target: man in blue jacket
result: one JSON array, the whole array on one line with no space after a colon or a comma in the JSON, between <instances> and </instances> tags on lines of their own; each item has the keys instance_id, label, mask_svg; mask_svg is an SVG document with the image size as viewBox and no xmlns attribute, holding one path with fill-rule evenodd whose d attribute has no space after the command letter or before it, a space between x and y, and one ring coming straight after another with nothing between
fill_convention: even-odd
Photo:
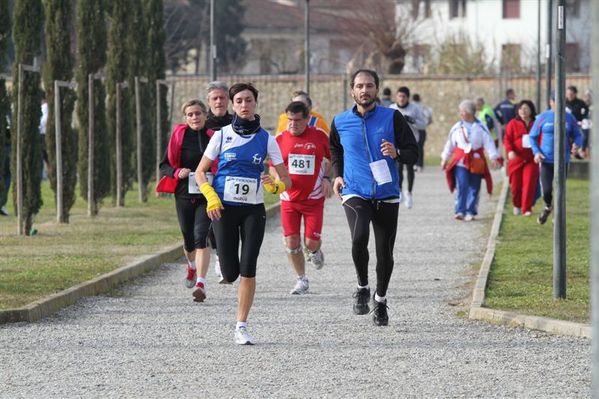
<instances>
[{"instance_id":1,"label":"man in blue jacket","mask_svg":"<svg viewBox=\"0 0 599 399\"><path fill-rule=\"evenodd\" d=\"M397 227L397 221L400 198L399 179L396 162L415 164L418 157L418 146L410 127L399 111L376 105L379 86L378 74L373 70L360 69L353 74L350 82L351 94L355 102L353 107L335 117L331 126L330 143L333 169L336 177L333 186L334 193L341 199L349 225L352 239L352 255L358 278L358 286L353 295L355 299L353 310L355 314L361 315L369 313L370 289L368 283L368 268L369 256L368 247L370 223L374 229L377 262L376 266L377 284L373 299L373 320L375 325L382 326L388 325L386 293L394 265L393 251Z\"/></svg>"},{"instance_id":2,"label":"man in blue jacket","mask_svg":"<svg viewBox=\"0 0 599 399\"><path fill-rule=\"evenodd\" d=\"M550 109L538 115L529 134L529 143L534 155L535 162L540 165L540 176L543 198L545 205L544 209L536 221L540 224L545 224L552 210L552 196L554 172L554 144L555 128L554 124L555 116L555 99L553 94L550 99ZM565 158L566 166L570 159L570 153L569 148L574 154L582 145L582 135L575 118L571 113L565 112ZM523 138L523 145L526 145Z\"/></svg>"}]
</instances>

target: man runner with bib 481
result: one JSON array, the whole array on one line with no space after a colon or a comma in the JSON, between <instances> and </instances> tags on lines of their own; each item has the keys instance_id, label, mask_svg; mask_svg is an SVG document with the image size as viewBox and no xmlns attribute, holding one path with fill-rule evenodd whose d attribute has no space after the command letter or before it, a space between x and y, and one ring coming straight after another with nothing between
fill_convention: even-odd
<instances>
[{"instance_id":1,"label":"man runner with bib 481","mask_svg":"<svg viewBox=\"0 0 599 399\"><path fill-rule=\"evenodd\" d=\"M280 194L281 204L281 222L289 261L297 274L297 280L291 294L306 294L309 289L309 282L305 272L305 260L300 237L301 219L304 218L304 240L306 257L318 270L324 266L324 256L321 250L321 234L323 222L324 200L332 195L331 175L329 138L323 130L308 125L309 117L309 109L302 101L294 101L289 104L285 111L288 121L288 128L277 136L276 140L280 148L284 163L292 183L292 187ZM271 164L270 171L272 175L276 175L276 170Z\"/></svg>"}]
</instances>

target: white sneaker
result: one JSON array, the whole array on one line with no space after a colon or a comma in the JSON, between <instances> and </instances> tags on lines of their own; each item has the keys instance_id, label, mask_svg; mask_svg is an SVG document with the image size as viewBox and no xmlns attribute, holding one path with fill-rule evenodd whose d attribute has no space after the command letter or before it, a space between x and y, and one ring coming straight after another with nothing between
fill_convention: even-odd
<instances>
[{"instance_id":1,"label":"white sneaker","mask_svg":"<svg viewBox=\"0 0 599 399\"><path fill-rule=\"evenodd\" d=\"M323 253L320 249L315 252L316 253L308 252L308 259L315 267L318 270L322 269L324 265L324 255Z\"/></svg>"},{"instance_id":2,"label":"white sneaker","mask_svg":"<svg viewBox=\"0 0 599 399\"><path fill-rule=\"evenodd\" d=\"M253 345L254 343L254 339L251 334L247 331L247 327L239 327L235 329L234 338L235 336L235 343L239 345Z\"/></svg>"},{"instance_id":3,"label":"white sneaker","mask_svg":"<svg viewBox=\"0 0 599 399\"><path fill-rule=\"evenodd\" d=\"M473 221L475 218L475 216L471 214L466 214L465 218L464 216L464 221Z\"/></svg>"},{"instance_id":4,"label":"white sneaker","mask_svg":"<svg viewBox=\"0 0 599 399\"><path fill-rule=\"evenodd\" d=\"M295 295L300 295L308 293L309 287L309 281L305 276L297 279L294 288L290 293L290 294Z\"/></svg>"},{"instance_id":5,"label":"white sneaker","mask_svg":"<svg viewBox=\"0 0 599 399\"><path fill-rule=\"evenodd\" d=\"M0 215L4 216L8 216L9 214L7 209L6 206L2 206L0 209Z\"/></svg>"},{"instance_id":6,"label":"white sneaker","mask_svg":"<svg viewBox=\"0 0 599 399\"><path fill-rule=\"evenodd\" d=\"M405 195L405 200L406 198L405 204L406 208L411 209L413 206L413 197L411 193L409 192L408 191Z\"/></svg>"},{"instance_id":7,"label":"white sneaker","mask_svg":"<svg viewBox=\"0 0 599 399\"><path fill-rule=\"evenodd\" d=\"M520 215L522 212L521 213L521 208L515 207L513 209L513 215L516 216Z\"/></svg>"}]
</instances>

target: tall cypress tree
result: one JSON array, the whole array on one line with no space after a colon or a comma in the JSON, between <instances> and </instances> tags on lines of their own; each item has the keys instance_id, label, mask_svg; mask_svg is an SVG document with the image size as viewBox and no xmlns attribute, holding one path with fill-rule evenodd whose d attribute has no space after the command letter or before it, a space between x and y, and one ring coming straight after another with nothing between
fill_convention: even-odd
<instances>
[{"instance_id":1,"label":"tall cypress tree","mask_svg":"<svg viewBox=\"0 0 599 399\"><path fill-rule=\"evenodd\" d=\"M147 184L152 175L155 170L154 157L155 145L154 135L151 129L151 118L143 116L146 115L153 115L154 110L150 109L151 105L149 96L151 81L144 83L140 82L140 107L142 115L141 120L141 132L142 138L140 143L137 143L136 103L134 81L135 76L147 78L149 69L148 60L148 43L145 15L146 13L143 6L142 0L129 0L130 26L128 31L127 44L129 51L129 78L132 85L130 95L131 118L133 127L134 141L133 161L136 180L137 178L137 146L141 144L142 156L142 199L147 202Z\"/></svg>"},{"instance_id":2,"label":"tall cypress tree","mask_svg":"<svg viewBox=\"0 0 599 399\"><path fill-rule=\"evenodd\" d=\"M164 9L163 0L146 0L146 4L147 16L146 21L148 32L147 38L149 47L148 52L148 78L154 85L150 95L152 109L156 110L156 92L155 81L158 79L165 79L166 61L166 57L164 51L164 45L166 41L166 35L164 27L163 15ZM168 99L168 91L166 87L161 87L160 92L160 105L161 113L160 117L161 143L160 153L163 153L166 148L169 134L169 120ZM152 130L156 133L156 118L152 119Z\"/></svg>"},{"instance_id":3,"label":"tall cypress tree","mask_svg":"<svg viewBox=\"0 0 599 399\"><path fill-rule=\"evenodd\" d=\"M156 79L165 79L165 74L166 60L164 50L164 45L166 38L163 19L163 0L145 0L146 20L146 26L147 32L146 39L148 46L146 62L148 67L147 74L149 81L149 103L150 109L148 113L155 116L151 119L151 131L155 141L156 133L156 117L155 113L156 107ZM162 153L166 147L169 132L168 119L167 88L163 86L160 89L160 97L159 97L161 113L160 118L161 144L160 153ZM151 160L147 163L151 165L150 176L152 176L156 166L155 155L148 159ZM154 148L158 144L154 142Z\"/></svg>"},{"instance_id":4,"label":"tall cypress tree","mask_svg":"<svg viewBox=\"0 0 599 399\"><path fill-rule=\"evenodd\" d=\"M78 102L77 100L77 113L79 124L79 155L78 170L80 178L80 192L82 197L87 200L88 180L88 130L89 102L88 75L102 70L106 63L106 14L103 0L78 0L76 17L78 64L76 73ZM106 92L104 84L101 80L94 80L93 92L94 96L94 119L93 123L94 133L94 194L92 212L97 215L100 201L110 193L110 174L106 169L110 162L110 148L106 123L106 109L105 102Z\"/></svg>"},{"instance_id":5,"label":"tall cypress tree","mask_svg":"<svg viewBox=\"0 0 599 399\"><path fill-rule=\"evenodd\" d=\"M10 157L10 153L4 151L7 144L8 136L8 128L7 119L10 113L10 100L6 88L5 79L0 76L0 206L6 205L8 193L5 184L4 179L6 159ZM0 0L0 72L3 70L7 46L11 28L10 22L10 17L8 0Z\"/></svg>"},{"instance_id":6,"label":"tall cypress tree","mask_svg":"<svg viewBox=\"0 0 599 399\"><path fill-rule=\"evenodd\" d=\"M127 43L128 32L130 28L130 9L129 2L121 1L111 2L109 17L108 49L106 81L108 97L107 118L111 159L110 165L111 185L111 191L115 204L117 190L116 163L116 84L129 79L129 57ZM135 168L132 163L134 151L133 141L135 136L134 123L135 118L130 106L130 95L133 91L133 82L129 81L129 88L121 90L121 129L123 183L121 189L124 194L130 186L135 176ZM124 206L124 202L116 205Z\"/></svg>"},{"instance_id":7,"label":"tall cypress tree","mask_svg":"<svg viewBox=\"0 0 599 399\"><path fill-rule=\"evenodd\" d=\"M46 89L49 114L48 112L47 132L45 136L49 164L48 175L52 189L56 192L57 177L56 172L56 148L55 103L54 80L71 81L73 74L73 60L70 47L70 28L72 24L71 1L64 1L44 0L45 18L45 32L47 55L44 67L44 84ZM77 180L77 171L78 139L77 134L72 127L72 117L75 100L75 95L71 88L59 88L61 104L59 104L61 121L62 170L63 192L63 208L60 212L59 220L63 223L69 223L69 212L76 199L75 191Z\"/></svg>"},{"instance_id":8,"label":"tall cypress tree","mask_svg":"<svg viewBox=\"0 0 599 399\"><path fill-rule=\"evenodd\" d=\"M38 73L24 72L22 92L23 103L21 104L22 120L21 132L22 136L23 206L23 214L25 233L29 235L33 221L33 217L39 210L42 204L41 189L41 139L39 131L39 123L41 116L41 95L40 84L41 78ZM13 67L13 93L14 109L17 110L18 92L19 92L18 67L19 63L32 65L35 57L40 55L41 45L40 39L43 26L43 9L41 0L15 0L13 22L13 37L15 48L15 61ZM12 170L16 170L17 126L16 114L13 124L12 144L13 148L12 165ZM13 190L13 198L16 205L16 190Z\"/></svg>"}]
</instances>

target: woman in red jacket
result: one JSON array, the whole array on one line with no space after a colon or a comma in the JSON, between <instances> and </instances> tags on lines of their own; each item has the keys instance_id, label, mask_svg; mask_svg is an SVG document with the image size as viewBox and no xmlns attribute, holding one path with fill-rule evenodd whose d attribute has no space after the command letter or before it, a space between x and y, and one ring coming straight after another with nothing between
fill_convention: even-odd
<instances>
[{"instance_id":1,"label":"woman in red jacket","mask_svg":"<svg viewBox=\"0 0 599 399\"><path fill-rule=\"evenodd\" d=\"M514 215L519 215L530 216L535 199L539 175L539 166L535 164L528 134L534 122L536 115L535 105L529 100L523 100L517 106L517 116L506 125L504 137L504 147L508 157L508 173L511 187Z\"/></svg>"},{"instance_id":2,"label":"woman in red jacket","mask_svg":"<svg viewBox=\"0 0 599 399\"><path fill-rule=\"evenodd\" d=\"M179 124L175 126L169 140L167 150L160 164L160 170L162 177L156 189L157 192L174 193L176 208L180 226L184 241L184 253L187 260L187 273L184 282L187 288L195 288L192 294L195 302L203 302L206 296L206 277L210 260L210 250L207 246L207 237L211 222L206 212L206 200L203 194L198 190L193 174L202 157L212 135L213 131L205 128L207 113L205 105L199 100L190 100L181 107L185 123Z\"/></svg>"}]
</instances>

